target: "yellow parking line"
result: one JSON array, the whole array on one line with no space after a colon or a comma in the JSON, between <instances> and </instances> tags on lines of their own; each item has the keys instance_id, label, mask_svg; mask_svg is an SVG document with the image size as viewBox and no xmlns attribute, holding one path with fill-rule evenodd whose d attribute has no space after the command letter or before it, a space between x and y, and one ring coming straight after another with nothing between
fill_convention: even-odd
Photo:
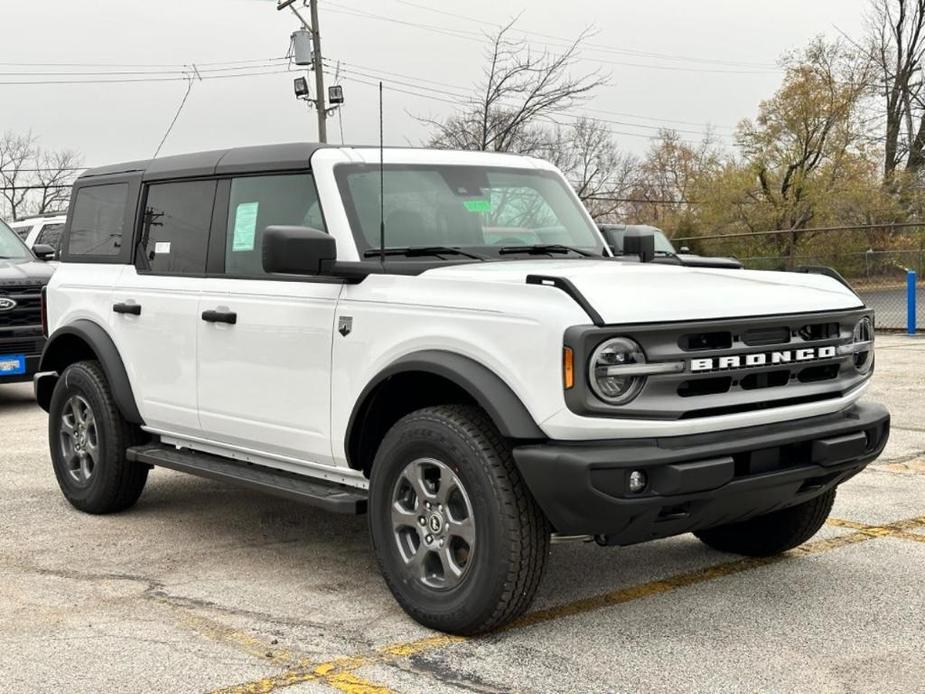
<instances>
[{"instance_id":1,"label":"yellow parking line","mask_svg":"<svg viewBox=\"0 0 925 694\"><path fill-rule=\"evenodd\" d=\"M891 523L881 526L873 526L849 520L834 518L828 518L827 525L850 528L873 536L885 536L925 543L925 535L920 535L910 531L925 527L925 516L920 516Z\"/></svg>"},{"instance_id":2,"label":"yellow parking line","mask_svg":"<svg viewBox=\"0 0 925 694\"><path fill-rule=\"evenodd\" d=\"M925 458L920 456L910 460L888 463L882 463L870 467L876 470L906 475L918 475L925 474Z\"/></svg>"},{"instance_id":3,"label":"yellow parking line","mask_svg":"<svg viewBox=\"0 0 925 694\"><path fill-rule=\"evenodd\" d=\"M881 526L877 526L836 518L829 519L829 525L848 528L856 531L839 537L818 540L807 543L786 554L769 557L739 559L594 596L544 610L534 611L505 627L504 631L517 629L661 594L787 560L795 556L811 556L881 537L895 536L925 541L925 536L919 536L907 531L925 526L925 515ZM347 694L387 694L392 691L387 687L371 683L352 674L362 667L408 657L419 653L436 651L467 640L465 637L436 635L409 642L400 642L386 646L367 656L361 656L294 668L278 675L220 690L216 690L216 694L262 694L307 681L323 682Z\"/></svg>"}]
</instances>

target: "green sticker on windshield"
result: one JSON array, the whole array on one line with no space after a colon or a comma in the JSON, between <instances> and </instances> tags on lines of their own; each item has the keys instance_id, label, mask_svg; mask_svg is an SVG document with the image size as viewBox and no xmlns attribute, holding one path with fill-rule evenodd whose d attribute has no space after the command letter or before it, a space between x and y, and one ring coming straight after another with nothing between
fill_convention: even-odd
<instances>
[{"instance_id":1,"label":"green sticker on windshield","mask_svg":"<svg viewBox=\"0 0 925 694\"><path fill-rule=\"evenodd\" d=\"M490 200L484 199L471 199L469 200L464 200L463 204L468 211L473 212L491 212L491 204Z\"/></svg>"},{"instance_id":2,"label":"green sticker on windshield","mask_svg":"<svg viewBox=\"0 0 925 694\"><path fill-rule=\"evenodd\" d=\"M259 202L248 202L237 205L235 212L232 251L250 251L254 250L255 242L255 235L259 206Z\"/></svg>"}]
</instances>

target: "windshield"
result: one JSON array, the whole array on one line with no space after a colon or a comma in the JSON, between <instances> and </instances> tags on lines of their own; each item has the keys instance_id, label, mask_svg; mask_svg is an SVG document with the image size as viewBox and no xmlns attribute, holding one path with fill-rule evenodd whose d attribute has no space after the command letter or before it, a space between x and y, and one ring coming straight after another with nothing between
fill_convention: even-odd
<instances>
[{"instance_id":1,"label":"windshield","mask_svg":"<svg viewBox=\"0 0 925 694\"><path fill-rule=\"evenodd\" d=\"M21 240L4 222L0 221L0 259L31 259L31 253Z\"/></svg>"},{"instance_id":2,"label":"windshield","mask_svg":"<svg viewBox=\"0 0 925 694\"><path fill-rule=\"evenodd\" d=\"M576 248L587 253L603 255L603 245L599 235L576 200L558 175L546 171L465 166L410 165L385 165L383 178L384 198L385 246L389 248L442 247L472 249L483 255L500 254L502 250L548 245ZM335 167L335 175L360 254L380 246L380 175L378 165L341 164Z\"/></svg>"},{"instance_id":3,"label":"windshield","mask_svg":"<svg viewBox=\"0 0 925 694\"><path fill-rule=\"evenodd\" d=\"M613 253L619 255L623 253L623 239L627 231L632 230L634 227L604 227L603 232L610 243ZM676 254L674 247L661 230L651 227L644 227L641 229L652 233L654 237L654 248L656 253L660 253L672 255Z\"/></svg>"}]
</instances>

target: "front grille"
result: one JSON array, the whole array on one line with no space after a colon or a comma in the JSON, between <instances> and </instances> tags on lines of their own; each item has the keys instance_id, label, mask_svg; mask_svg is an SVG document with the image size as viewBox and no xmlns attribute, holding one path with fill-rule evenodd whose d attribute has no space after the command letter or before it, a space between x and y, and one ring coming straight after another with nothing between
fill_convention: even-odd
<instances>
[{"instance_id":1,"label":"front grille","mask_svg":"<svg viewBox=\"0 0 925 694\"><path fill-rule=\"evenodd\" d=\"M11 332L30 334L32 330L23 331L18 329L36 329L41 330L41 295L42 283L22 284L0 283L0 298L7 298L16 302L16 306L10 310L0 310L0 339L9 338Z\"/></svg>"},{"instance_id":2,"label":"front grille","mask_svg":"<svg viewBox=\"0 0 925 694\"><path fill-rule=\"evenodd\" d=\"M575 350L575 364L586 363L594 349L604 340L618 335L631 338L641 345L649 363L684 362L683 371L650 375L637 399L621 407L606 406L594 397L589 386L565 393L569 409L584 415L628 418L687 419L759 410L837 398L857 387L867 377L856 371L851 354L841 354L837 348L851 343L854 326L869 311L858 309L839 312L707 321L661 325L638 325L599 328L579 327L566 332L566 344Z\"/></svg>"}]
</instances>

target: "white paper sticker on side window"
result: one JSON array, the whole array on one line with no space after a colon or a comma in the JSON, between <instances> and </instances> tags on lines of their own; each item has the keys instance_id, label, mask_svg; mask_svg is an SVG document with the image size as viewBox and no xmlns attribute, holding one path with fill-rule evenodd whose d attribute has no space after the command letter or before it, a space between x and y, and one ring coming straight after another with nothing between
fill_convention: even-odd
<instances>
[{"instance_id":1,"label":"white paper sticker on side window","mask_svg":"<svg viewBox=\"0 0 925 694\"><path fill-rule=\"evenodd\" d=\"M255 201L238 204L235 211L232 248L232 252L251 251L255 250L255 235L260 202Z\"/></svg>"},{"instance_id":2,"label":"white paper sticker on side window","mask_svg":"<svg viewBox=\"0 0 925 694\"><path fill-rule=\"evenodd\" d=\"M170 254L171 250L171 242L155 242L155 254Z\"/></svg>"}]
</instances>

